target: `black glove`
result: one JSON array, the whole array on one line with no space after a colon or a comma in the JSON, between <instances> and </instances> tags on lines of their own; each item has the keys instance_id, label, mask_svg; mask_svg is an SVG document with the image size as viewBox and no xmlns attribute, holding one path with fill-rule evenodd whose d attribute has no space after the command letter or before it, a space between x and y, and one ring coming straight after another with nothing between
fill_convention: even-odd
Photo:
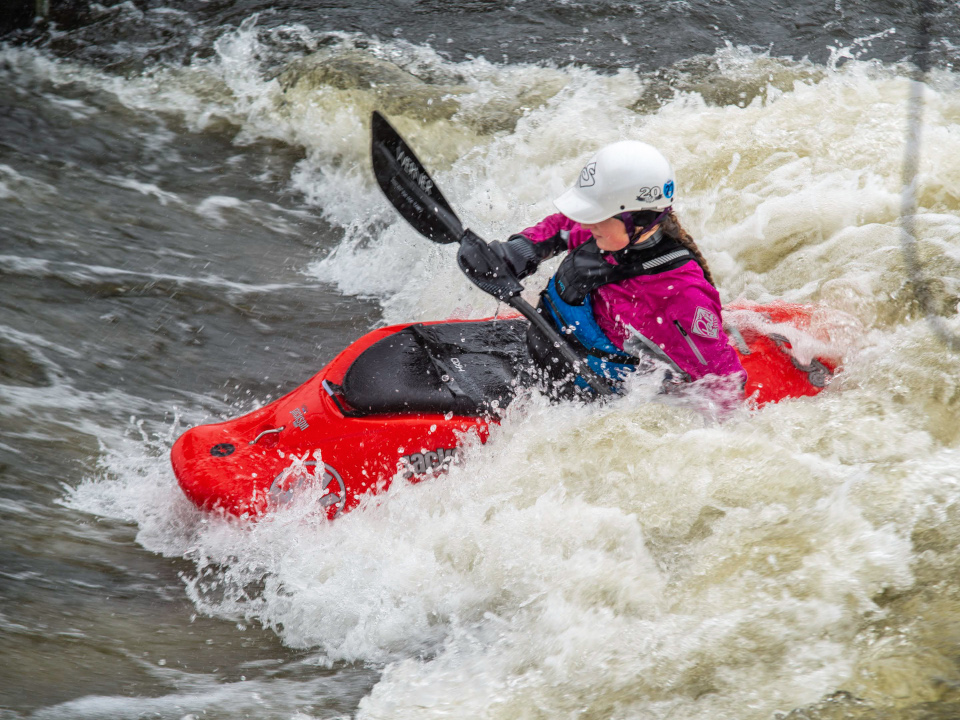
<instances>
[{"instance_id":1,"label":"black glove","mask_svg":"<svg viewBox=\"0 0 960 720\"><path fill-rule=\"evenodd\" d=\"M515 279L522 279L536 270L540 260L532 242L522 235L514 235L506 242L497 241L486 243L486 247L482 249L473 244L461 245L461 267L467 266L483 275L491 275L495 273L509 272Z\"/></svg>"},{"instance_id":2,"label":"black glove","mask_svg":"<svg viewBox=\"0 0 960 720\"><path fill-rule=\"evenodd\" d=\"M514 235L506 242L500 242L496 241L489 244L491 251L499 257L502 263L506 264L516 278L521 279L535 272L542 259L536 249L535 244L523 235Z\"/></svg>"},{"instance_id":3,"label":"black glove","mask_svg":"<svg viewBox=\"0 0 960 720\"><path fill-rule=\"evenodd\" d=\"M523 288L509 261L499 252L485 242L471 231L466 230L461 238L458 254L458 264L471 281L486 292L504 301L520 293ZM502 247L504 243L493 243Z\"/></svg>"}]
</instances>

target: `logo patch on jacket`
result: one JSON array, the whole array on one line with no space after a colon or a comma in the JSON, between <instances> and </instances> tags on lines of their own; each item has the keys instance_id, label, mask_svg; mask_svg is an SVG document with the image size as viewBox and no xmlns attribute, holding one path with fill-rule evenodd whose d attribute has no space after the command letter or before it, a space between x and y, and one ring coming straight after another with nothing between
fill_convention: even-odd
<instances>
[{"instance_id":1,"label":"logo patch on jacket","mask_svg":"<svg viewBox=\"0 0 960 720\"><path fill-rule=\"evenodd\" d=\"M703 307L697 307L691 330L695 333L703 337L714 339L718 338L720 326L719 320L715 314Z\"/></svg>"}]
</instances>

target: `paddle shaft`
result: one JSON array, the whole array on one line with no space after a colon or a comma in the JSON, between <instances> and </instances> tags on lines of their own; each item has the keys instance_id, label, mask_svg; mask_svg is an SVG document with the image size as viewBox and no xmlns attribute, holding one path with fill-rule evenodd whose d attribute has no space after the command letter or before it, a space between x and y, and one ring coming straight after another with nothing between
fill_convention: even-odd
<instances>
[{"instance_id":1,"label":"paddle shaft","mask_svg":"<svg viewBox=\"0 0 960 720\"><path fill-rule=\"evenodd\" d=\"M571 368L575 372L587 382L591 389L603 396L610 396L615 394L611 387L598 376L574 351L566 340L562 338L554 327L532 306L519 296L515 296L507 300L508 304L519 312L553 343L555 348Z\"/></svg>"},{"instance_id":2,"label":"paddle shaft","mask_svg":"<svg viewBox=\"0 0 960 720\"><path fill-rule=\"evenodd\" d=\"M414 229L431 241L444 244L464 241L480 243L480 247L486 247L486 243L470 230L464 229L461 222L419 160L403 139L381 114L373 111L371 127L371 151L374 173L381 189L394 207ZM493 280L466 272L468 278L483 291L506 303L518 311L550 341L573 372L583 378L593 391L604 397L616 394L608 382L592 370L550 323L518 294L523 288L513 276Z\"/></svg>"}]
</instances>

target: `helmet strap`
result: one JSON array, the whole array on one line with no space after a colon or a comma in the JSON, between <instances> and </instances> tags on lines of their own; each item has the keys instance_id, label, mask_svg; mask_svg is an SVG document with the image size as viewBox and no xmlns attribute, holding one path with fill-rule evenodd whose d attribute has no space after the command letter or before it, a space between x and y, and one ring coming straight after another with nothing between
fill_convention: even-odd
<instances>
[{"instance_id":1,"label":"helmet strap","mask_svg":"<svg viewBox=\"0 0 960 720\"><path fill-rule=\"evenodd\" d=\"M672 206L665 209L651 222L634 235L633 233L635 226L631 213L622 213L620 217L624 222L631 245L635 244L638 240L660 223L672 210ZM629 221L625 220L623 216L630 216Z\"/></svg>"}]
</instances>

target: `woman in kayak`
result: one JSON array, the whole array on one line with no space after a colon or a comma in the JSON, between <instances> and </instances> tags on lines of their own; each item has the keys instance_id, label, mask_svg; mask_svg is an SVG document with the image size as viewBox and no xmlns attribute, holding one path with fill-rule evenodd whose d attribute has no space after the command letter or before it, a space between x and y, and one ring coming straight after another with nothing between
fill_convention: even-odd
<instances>
[{"instance_id":1,"label":"woman in kayak","mask_svg":"<svg viewBox=\"0 0 960 720\"><path fill-rule=\"evenodd\" d=\"M656 148L638 141L622 141L603 148L582 169L573 187L554 201L559 212L503 242L490 243L490 249L518 279L533 273L541 262L562 252L568 252L542 295L539 309L580 349L595 372L617 381L637 366L639 358L656 357L673 369L674 378L697 379L709 375L746 377L736 353L723 330L720 300L706 260L674 214L675 180L671 165ZM570 379L568 370L549 340L532 328L528 338L534 359L556 381ZM459 262L464 269L476 267L468 247L462 247ZM587 386L581 378L575 378L580 389Z\"/></svg>"}]
</instances>

